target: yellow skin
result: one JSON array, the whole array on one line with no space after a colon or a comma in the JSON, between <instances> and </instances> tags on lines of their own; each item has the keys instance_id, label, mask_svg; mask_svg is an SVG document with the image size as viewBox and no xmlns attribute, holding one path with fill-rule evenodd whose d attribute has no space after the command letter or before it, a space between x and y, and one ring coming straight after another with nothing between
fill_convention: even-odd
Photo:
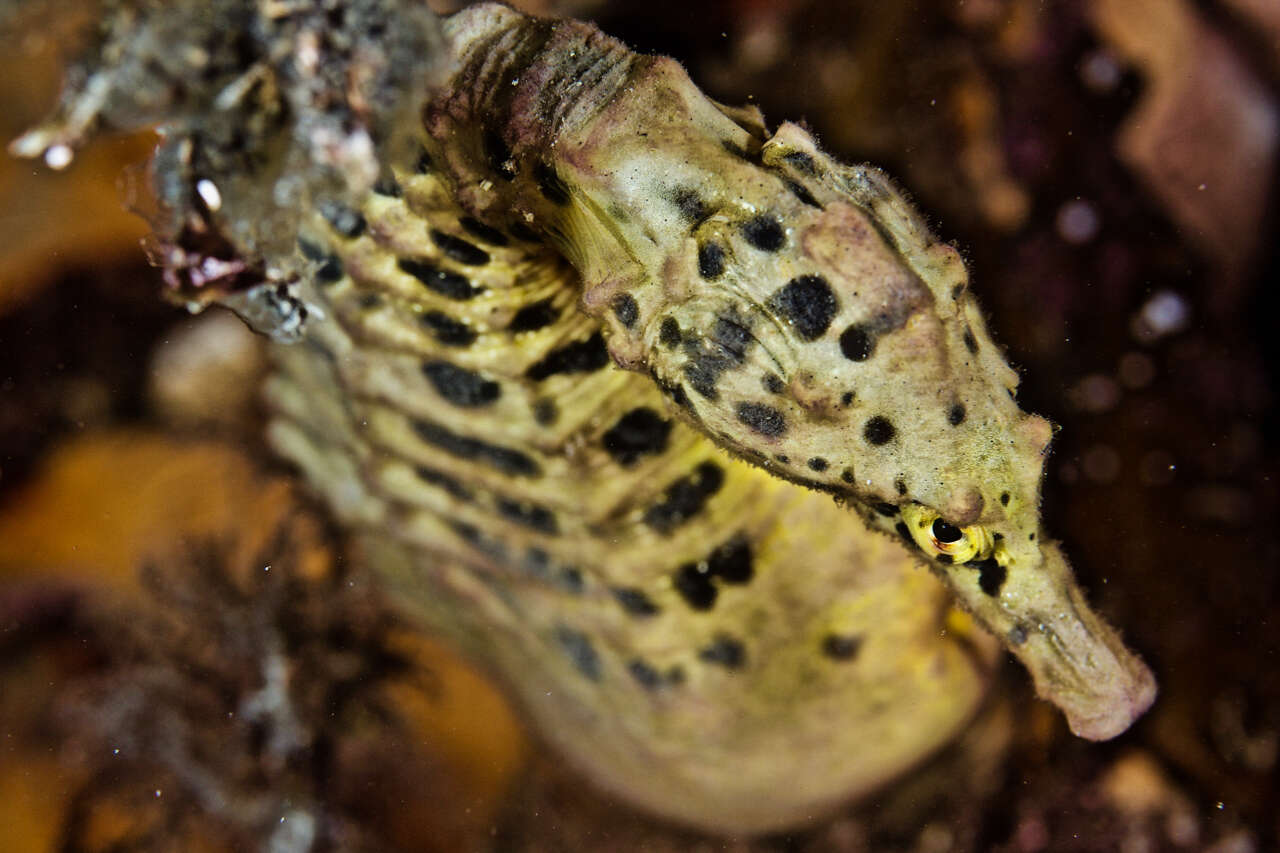
<instances>
[{"instance_id":1,"label":"yellow skin","mask_svg":"<svg viewBox=\"0 0 1280 853\"><path fill-rule=\"evenodd\" d=\"M658 813L702 828L743 833L780 828L882 784L949 740L973 713L992 671L993 646L952 618L938 583L913 567L903 544L925 559L961 605L1025 663L1043 697L1061 706L1077 734L1098 740L1121 733L1155 696L1150 672L1087 607L1059 550L1041 533L1038 490L1051 426L1015 406L1015 376L988 335L955 250L929 236L908 204L877 170L835 163L795 124L767 137L757 112L726 110L705 98L673 60L638 56L583 24L538 22L497 6L479 6L446 22L456 71L425 109L424 166L395 171L399 188L371 196L358 229L334 213L303 236L319 282L307 298L328 319L307 323L308 345L280 348L272 439L364 537L370 555L411 607L498 670L558 747L601 784ZM856 515L894 538L870 535Z\"/></svg>"},{"instance_id":2,"label":"yellow skin","mask_svg":"<svg viewBox=\"0 0 1280 853\"><path fill-rule=\"evenodd\" d=\"M601 785L654 812L704 829L742 834L785 828L887 782L954 737L979 707L1001 642L1027 666L1042 697L1061 707L1075 733L1098 740L1120 734L1155 698L1152 675L1087 606L1060 551L1040 529L1039 487L1051 426L1015 406L1016 377L987 333L956 250L934 239L880 171L835 163L792 123L769 136L757 111L725 109L704 97L672 59L638 56L585 24L533 20L498 5L478 5L445 22L452 72L423 109L422 160L398 165L359 210L323 205L298 237L306 275L290 298L289 332L303 342L275 348L278 370L268 385L272 444L301 468L410 610L454 637L509 684L549 740ZM265 309L241 293L224 300L247 314Z\"/></svg>"}]
</instances>

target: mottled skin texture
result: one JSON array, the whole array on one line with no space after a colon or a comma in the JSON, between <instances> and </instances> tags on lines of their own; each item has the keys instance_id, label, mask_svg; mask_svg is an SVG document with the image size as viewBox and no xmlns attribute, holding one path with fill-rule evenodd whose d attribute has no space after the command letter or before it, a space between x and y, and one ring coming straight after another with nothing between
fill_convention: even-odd
<instances>
[{"instance_id":1,"label":"mottled skin texture","mask_svg":"<svg viewBox=\"0 0 1280 853\"><path fill-rule=\"evenodd\" d=\"M270 385L273 445L300 465L410 606L500 672L555 744L597 781L654 811L703 828L746 833L783 827L887 781L948 740L976 709L992 668L993 648L916 562L923 557L959 603L1025 663L1041 695L1062 707L1077 734L1102 739L1121 733L1155 696L1151 675L1086 605L1059 550L1042 534L1037 505L1050 424L1016 408L1015 376L986 332L957 252L933 238L879 171L835 163L795 124L768 136L756 112L725 110L704 97L673 60L638 56L584 24L541 22L485 5L456 15L446 25L457 70L424 110L423 159L389 174L362 210L327 209L301 237L313 275L305 343L277 349L279 372Z\"/></svg>"}]
</instances>

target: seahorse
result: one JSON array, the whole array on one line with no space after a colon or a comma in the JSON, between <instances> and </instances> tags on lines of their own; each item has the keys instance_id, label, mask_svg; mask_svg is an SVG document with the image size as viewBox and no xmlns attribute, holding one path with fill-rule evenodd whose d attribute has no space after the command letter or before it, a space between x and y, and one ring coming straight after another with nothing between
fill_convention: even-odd
<instances>
[{"instance_id":1,"label":"seahorse","mask_svg":"<svg viewBox=\"0 0 1280 853\"><path fill-rule=\"evenodd\" d=\"M219 295L242 314L273 314L299 342L275 345L269 440L326 499L406 608L455 639L508 683L548 739L597 783L660 815L705 829L746 834L784 827L880 786L953 738L973 716L996 668L997 640L1026 666L1040 696L1060 706L1077 735L1102 740L1123 732L1155 699L1153 675L1089 606L1039 519L1040 484L1052 426L1016 406L1016 377L988 332L957 250L933 236L901 192L876 167L841 165L793 122L769 132L758 109L730 109L704 96L674 59L636 54L586 23L537 19L485 3L443 21L448 71L423 105L414 156L389 161L370 195L354 204L332 199L305 213L297 238L301 276L290 284Z\"/></svg>"}]
</instances>

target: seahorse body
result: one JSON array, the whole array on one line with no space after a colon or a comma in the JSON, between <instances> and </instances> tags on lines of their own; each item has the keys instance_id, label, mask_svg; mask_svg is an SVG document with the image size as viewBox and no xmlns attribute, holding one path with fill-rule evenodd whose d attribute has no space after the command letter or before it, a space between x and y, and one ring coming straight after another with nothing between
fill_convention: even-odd
<instances>
[{"instance_id":1,"label":"seahorse body","mask_svg":"<svg viewBox=\"0 0 1280 853\"><path fill-rule=\"evenodd\" d=\"M1152 676L1086 605L1061 554L1039 527L1039 484L1051 427L1014 404L1015 377L987 333L956 251L931 237L899 193L876 169L838 165L792 123L769 136L757 111L725 109L704 97L674 60L636 55L586 24L537 20L489 3L462 11L444 23L454 71L425 104L418 161L393 165L360 209L323 203L298 239L309 270L298 297L310 308L298 345L276 347L277 373L269 385L272 444L300 466L408 606L491 665L516 692L547 737L599 783L660 814L707 829L746 833L785 827L881 784L950 739L977 709L994 664L995 644L949 605L952 597L1027 665L1042 696L1062 707L1077 734L1100 739L1120 733L1154 698Z\"/></svg>"}]
</instances>

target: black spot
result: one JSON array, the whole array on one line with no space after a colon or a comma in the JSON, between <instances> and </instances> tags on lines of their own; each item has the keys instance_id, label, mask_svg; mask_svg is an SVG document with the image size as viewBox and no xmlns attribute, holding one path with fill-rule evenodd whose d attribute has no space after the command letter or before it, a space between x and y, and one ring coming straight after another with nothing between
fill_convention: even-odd
<instances>
[{"instance_id":1,"label":"black spot","mask_svg":"<svg viewBox=\"0 0 1280 853\"><path fill-rule=\"evenodd\" d=\"M499 230L483 223L470 216L466 216L459 219L459 225L470 234L491 245L498 246L506 246L510 244L506 235Z\"/></svg>"},{"instance_id":2,"label":"black spot","mask_svg":"<svg viewBox=\"0 0 1280 853\"><path fill-rule=\"evenodd\" d=\"M713 401L719 399L719 393L716 385L720 375L730 364L727 359L703 353L683 366L683 372L691 387L702 396Z\"/></svg>"},{"instance_id":3,"label":"black spot","mask_svg":"<svg viewBox=\"0 0 1280 853\"><path fill-rule=\"evenodd\" d=\"M723 373L737 367L745 361L747 351L754 341L747 323L732 313L717 317L708 335L703 338L688 335L682 343L688 359L682 370L691 385L700 395L712 400L718 399L717 383Z\"/></svg>"},{"instance_id":4,"label":"black spot","mask_svg":"<svg viewBox=\"0 0 1280 853\"><path fill-rule=\"evenodd\" d=\"M841 473L841 480L848 484L853 484L855 481L854 471L850 468L844 468Z\"/></svg>"},{"instance_id":5,"label":"black spot","mask_svg":"<svg viewBox=\"0 0 1280 853\"><path fill-rule=\"evenodd\" d=\"M735 316L720 315L714 322L709 338L710 342L717 346L737 364L742 364L745 360L748 349L755 340L750 330L743 320Z\"/></svg>"},{"instance_id":6,"label":"black spot","mask_svg":"<svg viewBox=\"0 0 1280 853\"><path fill-rule=\"evenodd\" d=\"M1028 640L1028 634L1026 628L1021 625L1016 625L1010 629L1007 635L1009 644L1015 647L1022 645Z\"/></svg>"},{"instance_id":7,"label":"black spot","mask_svg":"<svg viewBox=\"0 0 1280 853\"><path fill-rule=\"evenodd\" d=\"M558 626L555 633L555 639L561 648L581 674L593 681L601 680L601 664L599 656L589 638L585 633L565 626Z\"/></svg>"},{"instance_id":8,"label":"black spot","mask_svg":"<svg viewBox=\"0 0 1280 853\"><path fill-rule=\"evenodd\" d=\"M314 273L316 281L323 285L330 285L341 280L345 274L344 265L338 256L327 252L319 246L304 240L299 240L298 245L305 258L320 263Z\"/></svg>"},{"instance_id":9,"label":"black spot","mask_svg":"<svg viewBox=\"0 0 1280 853\"><path fill-rule=\"evenodd\" d=\"M477 334L471 327L441 312L432 310L423 313L419 318L420 322L431 331L436 340L445 345L464 347L469 345L476 340Z\"/></svg>"},{"instance_id":10,"label":"black spot","mask_svg":"<svg viewBox=\"0 0 1280 853\"><path fill-rule=\"evenodd\" d=\"M326 201L319 204L319 210L321 214L337 232L345 237L353 239L364 233L367 227L365 219L359 211L345 205L331 201Z\"/></svg>"},{"instance_id":11,"label":"black spot","mask_svg":"<svg viewBox=\"0 0 1280 853\"><path fill-rule=\"evenodd\" d=\"M540 505L500 498L496 502L496 507L500 515L509 520L530 528L539 532L553 535L559 533L557 520L553 512Z\"/></svg>"},{"instance_id":12,"label":"black spot","mask_svg":"<svg viewBox=\"0 0 1280 853\"><path fill-rule=\"evenodd\" d=\"M441 488L453 496L461 500L469 501L473 499L471 492L458 480L438 470L424 466L416 466L414 470L417 477L425 483Z\"/></svg>"},{"instance_id":13,"label":"black spot","mask_svg":"<svg viewBox=\"0 0 1280 853\"><path fill-rule=\"evenodd\" d=\"M575 567L570 566L562 568L559 574L558 582L561 587L567 591L574 594L580 594L584 588L584 580L581 571Z\"/></svg>"},{"instance_id":14,"label":"black spot","mask_svg":"<svg viewBox=\"0 0 1280 853\"><path fill-rule=\"evenodd\" d=\"M877 502L874 506L875 511L881 515L887 517L895 517L898 513L898 508L896 505L885 502Z\"/></svg>"},{"instance_id":15,"label":"black spot","mask_svg":"<svg viewBox=\"0 0 1280 853\"><path fill-rule=\"evenodd\" d=\"M952 543L960 540L963 536L962 531L957 527L947 522L940 518L934 520L931 530L934 537L939 541L943 543Z\"/></svg>"},{"instance_id":16,"label":"black spot","mask_svg":"<svg viewBox=\"0 0 1280 853\"><path fill-rule=\"evenodd\" d=\"M738 536L717 547L707 558L707 574L717 577L730 584L744 584L750 581L754 574L753 559L751 545L744 537Z\"/></svg>"},{"instance_id":17,"label":"black spot","mask_svg":"<svg viewBox=\"0 0 1280 853\"><path fill-rule=\"evenodd\" d=\"M669 348L674 348L680 343L681 337L681 331L678 322L673 318L668 316L663 318L659 330L659 339L660 343Z\"/></svg>"},{"instance_id":18,"label":"black spot","mask_svg":"<svg viewBox=\"0 0 1280 853\"><path fill-rule=\"evenodd\" d=\"M762 251L773 252L782 248L785 243L785 232L782 226L774 216L767 214L761 214L743 223L741 229L744 236L749 243Z\"/></svg>"},{"instance_id":19,"label":"black spot","mask_svg":"<svg viewBox=\"0 0 1280 853\"><path fill-rule=\"evenodd\" d=\"M822 653L831 659L846 662L856 658L863 642L862 637L857 635L829 634L822 641Z\"/></svg>"},{"instance_id":20,"label":"black spot","mask_svg":"<svg viewBox=\"0 0 1280 853\"><path fill-rule=\"evenodd\" d=\"M614 425L602 435L602 445L615 462L625 467L632 465L645 455L660 453L666 449L672 426L671 422L652 409L645 407L640 407L623 414Z\"/></svg>"},{"instance_id":21,"label":"black spot","mask_svg":"<svg viewBox=\"0 0 1280 853\"><path fill-rule=\"evenodd\" d=\"M675 403L679 407L692 411L692 406L683 385L658 381L659 389Z\"/></svg>"},{"instance_id":22,"label":"black spot","mask_svg":"<svg viewBox=\"0 0 1280 853\"><path fill-rule=\"evenodd\" d=\"M817 201L807 188L795 181L786 179L785 184L794 196L805 205L818 209L823 209L821 204Z\"/></svg>"},{"instance_id":23,"label":"black spot","mask_svg":"<svg viewBox=\"0 0 1280 853\"><path fill-rule=\"evenodd\" d=\"M509 475L535 477L542 473L536 461L521 451L495 445L466 436L460 436L433 422L414 420L411 425L413 430L423 441L459 458L481 462Z\"/></svg>"},{"instance_id":24,"label":"black spot","mask_svg":"<svg viewBox=\"0 0 1280 853\"><path fill-rule=\"evenodd\" d=\"M787 427L784 415L777 409L767 405L749 402L739 402L736 407L736 413L738 420L754 431L767 437L775 438L783 435L786 431Z\"/></svg>"},{"instance_id":25,"label":"black spot","mask_svg":"<svg viewBox=\"0 0 1280 853\"><path fill-rule=\"evenodd\" d=\"M718 634L711 643L698 652L699 659L708 663L720 665L732 670L741 668L746 663L746 653L743 644L739 641L725 634Z\"/></svg>"},{"instance_id":26,"label":"black spot","mask_svg":"<svg viewBox=\"0 0 1280 853\"><path fill-rule=\"evenodd\" d=\"M639 311L636 301L630 293L620 293L611 301L611 307L616 317L623 327L632 328L638 319Z\"/></svg>"},{"instance_id":27,"label":"black spot","mask_svg":"<svg viewBox=\"0 0 1280 853\"><path fill-rule=\"evenodd\" d=\"M768 307L776 314L790 323L804 341L812 341L824 335L838 309L838 301L827 280L819 275L805 275L792 279L769 298Z\"/></svg>"},{"instance_id":28,"label":"black spot","mask_svg":"<svg viewBox=\"0 0 1280 853\"><path fill-rule=\"evenodd\" d=\"M497 401L502 391L498 383L487 379L472 371L444 361L432 361L422 364L423 372L440 396L455 405L467 407L481 406Z\"/></svg>"},{"instance_id":29,"label":"black spot","mask_svg":"<svg viewBox=\"0 0 1280 853\"><path fill-rule=\"evenodd\" d=\"M534 402L532 410L535 421L541 426L548 427L552 425L557 421L559 413L558 408L554 400L547 398L540 398Z\"/></svg>"},{"instance_id":30,"label":"black spot","mask_svg":"<svg viewBox=\"0 0 1280 853\"><path fill-rule=\"evenodd\" d=\"M471 544L476 545L480 543L483 537L478 528L471 524L456 520L452 520L448 522L449 527L461 538Z\"/></svg>"},{"instance_id":31,"label":"black spot","mask_svg":"<svg viewBox=\"0 0 1280 853\"><path fill-rule=\"evenodd\" d=\"M1002 506L1008 506L1011 497L1009 492L1002 492L999 498L1000 502Z\"/></svg>"},{"instance_id":32,"label":"black spot","mask_svg":"<svg viewBox=\"0 0 1280 853\"><path fill-rule=\"evenodd\" d=\"M532 576L541 580L545 580L549 577L551 563L549 554L544 549L537 547L529 547L526 551L522 566Z\"/></svg>"},{"instance_id":33,"label":"black spot","mask_svg":"<svg viewBox=\"0 0 1280 853\"><path fill-rule=\"evenodd\" d=\"M867 360L871 355L875 346L875 340L872 334L863 326L855 324L848 327L841 335L839 341L842 353L850 360L859 362Z\"/></svg>"},{"instance_id":34,"label":"black spot","mask_svg":"<svg viewBox=\"0 0 1280 853\"><path fill-rule=\"evenodd\" d=\"M725 271L725 253L723 247L716 243L707 243L700 246L698 252L698 272L705 279L712 280L718 277Z\"/></svg>"},{"instance_id":35,"label":"black spot","mask_svg":"<svg viewBox=\"0 0 1280 853\"><path fill-rule=\"evenodd\" d=\"M373 309L379 307L384 303L381 295L377 293L366 293L359 296L358 303L361 308L367 310Z\"/></svg>"},{"instance_id":36,"label":"black spot","mask_svg":"<svg viewBox=\"0 0 1280 853\"><path fill-rule=\"evenodd\" d=\"M544 197L553 203L562 206L567 205L571 199L571 194L569 188L551 166L540 161L534 165L534 178L539 190Z\"/></svg>"},{"instance_id":37,"label":"black spot","mask_svg":"<svg viewBox=\"0 0 1280 853\"><path fill-rule=\"evenodd\" d=\"M557 374L587 373L600 369L609 363L608 353L601 333L597 331L589 339L572 342L552 351L526 370L526 376L536 381L540 381Z\"/></svg>"},{"instance_id":38,"label":"black spot","mask_svg":"<svg viewBox=\"0 0 1280 853\"><path fill-rule=\"evenodd\" d=\"M785 465L790 463L790 459L788 455L784 454L778 454L774 457L778 460L777 461Z\"/></svg>"},{"instance_id":39,"label":"black spot","mask_svg":"<svg viewBox=\"0 0 1280 853\"><path fill-rule=\"evenodd\" d=\"M775 394L780 394L786 389L786 384L780 377L773 373L766 373L763 378L763 386L767 392Z\"/></svg>"},{"instance_id":40,"label":"black spot","mask_svg":"<svg viewBox=\"0 0 1280 853\"><path fill-rule=\"evenodd\" d=\"M509 332L518 333L535 331L551 325L559 319L560 311L555 307L551 298L547 298L521 308L514 316L508 327Z\"/></svg>"},{"instance_id":41,"label":"black spot","mask_svg":"<svg viewBox=\"0 0 1280 853\"><path fill-rule=\"evenodd\" d=\"M884 445L893 439L896 434L896 430L891 421L883 416L878 415L869 419L865 424L863 433L866 440L873 445Z\"/></svg>"},{"instance_id":42,"label":"black spot","mask_svg":"<svg viewBox=\"0 0 1280 853\"><path fill-rule=\"evenodd\" d=\"M677 571L674 578L674 588L692 609L702 611L711 610L719 593L710 574L704 571L700 571L696 563L688 563L681 566Z\"/></svg>"},{"instance_id":43,"label":"black spot","mask_svg":"<svg viewBox=\"0 0 1280 853\"><path fill-rule=\"evenodd\" d=\"M632 659L627 665L627 670L636 681L643 687L647 689L654 689L662 685L662 677L656 669L641 659Z\"/></svg>"},{"instance_id":44,"label":"black spot","mask_svg":"<svg viewBox=\"0 0 1280 853\"><path fill-rule=\"evenodd\" d=\"M326 258L327 252L319 245L303 238L298 238L297 243L298 247L302 255L307 259L313 261L320 261Z\"/></svg>"},{"instance_id":45,"label":"black spot","mask_svg":"<svg viewBox=\"0 0 1280 853\"><path fill-rule=\"evenodd\" d=\"M724 472L720 466L710 461L701 462L692 474L679 478L671 483L660 501L647 509L644 515L644 522L658 533L667 534L701 511L709 499L720 490L724 481Z\"/></svg>"},{"instance_id":46,"label":"black spot","mask_svg":"<svg viewBox=\"0 0 1280 853\"><path fill-rule=\"evenodd\" d=\"M816 174L816 165L813 157L808 153L803 151L793 150L783 155L783 160L798 171L804 174L812 176Z\"/></svg>"},{"instance_id":47,"label":"black spot","mask_svg":"<svg viewBox=\"0 0 1280 853\"><path fill-rule=\"evenodd\" d=\"M901 496L906 496L908 491L904 478L897 478L894 483L896 491Z\"/></svg>"},{"instance_id":48,"label":"black spot","mask_svg":"<svg viewBox=\"0 0 1280 853\"><path fill-rule=\"evenodd\" d=\"M683 187L675 189L670 198L679 210L681 215L687 222L693 224L703 221L709 214L709 210L696 191L690 188Z\"/></svg>"},{"instance_id":49,"label":"black spot","mask_svg":"<svg viewBox=\"0 0 1280 853\"><path fill-rule=\"evenodd\" d=\"M531 228L524 222L517 220L513 220L508 223L507 228L511 235L524 242L538 243L542 243L542 236Z\"/></svg>"},{"instance_id":50,"label":"black spot","mask_svg":"<svg viewBox=\"0 0 1280 853\"><path fill-rule=\"evenodd\" d=\"M953 426L957 426L964 422L966 415L966 409L964 405L957 403L952 406L948 413L948 422Z\"/></svg>"},{"instance_id":51,"label":"black spot","mask_svg":"<svg viewBox=\"0 0 1280 853\"><path fill-rule=\"evenodd\" d=\"M400 270L416 278L430 290L453 300L470 300L483 291L482 287L475 286L464 276L440 269L428 261L401 258L397 263Z\"/></svg>"},{"instance_id":52,"label":"black spot","mask_svg":"<svg viewBox=\"0 0 1280 853\"><path fill-rule=\"evenodd\" d=\"M339 258L335 255L330 255L316 271L315 276L318 282L322 284L332 284L342 279L345 274L344 266Z\"/></svg>"},{"instance_id":53,"label":"black spot","mask_svg":"<svg viewBox=\"0 0 1280 853\"><path fill-rule=\"evenodd\" d=\"M840 398L840 406L847 407L853 403L855 398L855 393L851 391L845 391Z\"/></svg>"},{"instance_id":54,"label":"black spot","mask_svg":"<svg viewBox=\"0 0 1280 853\"><path fill-rule=\"evenodd\" d=\"M400 185L391 177L382 177L373 185L373 191L380 195L397 198L402 197L403 191Z\"/></svg>"},{"instance_id":55,"label":"black spot","mask_svg":"<svg viewBox=\"0 0 1280 853\"><path fill-rule=\"evenodd\" d=\"M991 597L997 597L1007 577L1007 569L992 558L987 559L967 564L971 568L977 569L979 573L979 586L983 593Z\"/></svg>"},{"instance_id":56,"label":"black spot","mask_svg":"<svg viewBox=\"0 0 1280 853\"><path fill-rule=\"evenodd\" d=\"M951 565L954 561L954 556L947 554L936 554L935 559L940 563L946 565Z\"/></svg>"},{"instance_id":57,"label":"black spot","mask_svg":"<svg viewBox=\"0 0 1280 853\"><path fill-rule=\"evenodd\" d=\"M611 591L615 598L626 612L636 617L650 617L660 613L660 608L642 591L632 587L615 587Z\"/></svg>"},{"instance_id":58,"label":"black spot","mask_svg":"<svg viewBox=\"0 0 1280 853\"><path fill-rule=\"evenodd\" d=\"M420 149L418 158L415 163L415 171L421 174L425 174L432 171L434 165L430 154L424 149Z\"/></svg>"},{"instance_id":59,"label":"black spot","mask_svg":"<svg viewBox=\"0 0 1280 853\"><path fill-rule=\"evenodd\" d=\"M978 343L970 328L966 327L963 334L963 341L966 348L971 354L977 354L978 350Z\"/></svg>"},{"instance_id":60,"label":"black spot","mask_svg":"<svg viewBox=\"0 0 1280 853\"><path fill-rule=\"evenodd\" d=\"M462 264L476 266L488 264L490 260L490 255L471 242L435 229L430 229L430 237L433 243L448 257Z\"/></svg>"},{"instance_id":61,"label":"black spot","mask_svg":"<svg viewBox=\"0 0 1280 853\"><path fill-rule=\"evenodd\" d=\"M951 291L951 298L954 300L958 300L964 291L964 284L955 284Z\"/></svg>"},{"instance_id":62,"label":"black spot","mask_svg":"<svg viewBox=\"0 0 1280 853\"><path fill-rule=\"evenodd\" d=\"M826 471L829 466L828 462L825 458L819 457L813 457L808 460L807 464L810 469L816 472L821 472Z\"/></svg>"},{"instance_id":63,"label":"black spot","mask_svg":"<svg viewBox=\"0 0 1280 853\"><path fill-rule=\"evenodd\" d=\"M919 547L905 522L899 520L895 525L895 530L909 547L918 551Z\"/></svg>"},{"instance_id":64,"label":"black spot","mask_svg":"<svg viewBox=\"0 0 1280 853\"><path fill-rule=\"evenodd\" d=\"M504 139L497 133L492 130L486 130L483 137L483 144L486 158L491 168L503 179L509 181L514 179L517 173L512 158L511 152Z\"/></svg>"}]
</instances>

